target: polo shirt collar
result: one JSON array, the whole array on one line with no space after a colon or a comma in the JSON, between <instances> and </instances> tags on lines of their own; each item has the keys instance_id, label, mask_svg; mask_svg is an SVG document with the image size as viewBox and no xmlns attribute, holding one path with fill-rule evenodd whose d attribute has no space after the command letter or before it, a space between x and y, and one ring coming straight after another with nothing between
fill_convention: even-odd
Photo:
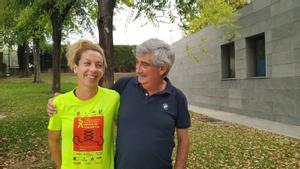
<instances>
[{"instance_id":1,"label":"polo shirt collar","mask_svg":"<svg viewBox=\"0 0 300 169\"><path fill-rule=\"evenodd\" d=\"M166 76L165 78L163 79L167 82L166 87L163 92L165 92L171 94L172 90L172 85L170 81Z\"/></svg>"},{"instance_id":2,"label":"polo shirt collar","mask_svg":"<svg viewBox=\"0 0 300 169\"><path fill-rule=\"evenodd\" d=\"M159 92L161 94L166 93L171 94L172 92L172 85L170 81L167 77L164 77L164 80L167 82L166 87L163 91ZM139 83L137 79L137 77L134 78L134 83L138 86L142 87Z\"/></svg>"}]
</instances>

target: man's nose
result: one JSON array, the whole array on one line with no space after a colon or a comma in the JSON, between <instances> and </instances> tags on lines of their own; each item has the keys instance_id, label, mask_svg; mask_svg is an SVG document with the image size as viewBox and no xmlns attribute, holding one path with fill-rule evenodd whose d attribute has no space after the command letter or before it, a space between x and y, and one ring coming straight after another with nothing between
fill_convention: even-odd
<instances>
[{"instance_id":1,"label":"man's nose","mask_svg":"<svg viewBox=\"0 0 300 169\"><path fill-rule=\"evenodd\" d=\"M136 63L136 73L139 73L141 71L140 64L138 63Z\"/></svg>"}]
</instances>

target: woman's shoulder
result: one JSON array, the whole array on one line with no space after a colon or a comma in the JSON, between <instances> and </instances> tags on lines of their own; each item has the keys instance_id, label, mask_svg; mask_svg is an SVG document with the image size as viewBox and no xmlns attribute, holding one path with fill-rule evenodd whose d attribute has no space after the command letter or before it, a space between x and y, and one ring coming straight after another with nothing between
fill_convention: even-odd
<instances>
[{"instance_id":1,"label":"woman's shoulder","mask_svg":"<svg viewBox=\"0 0 300 169\"><path fill-rule=\"evenodd\" d=\"M101 92L102 89L102 91L105 95L107 98L107 96L113 98L118 98L118 100L120 96L119 93L114 90L102 87L99 87Z\"/></svg>"},{"instance_id":2,"label":"woman's shoulder","mask_svg":"<svg viewBox=\"0 0 300 169\"><path fill-rule=\"evenodd\" d=\"M73 98L74 97L73 90L62 94L60 94L56 96L55 95L54 102L59 102L67 100L65 99Z\"/></svg>"}]
</instances>

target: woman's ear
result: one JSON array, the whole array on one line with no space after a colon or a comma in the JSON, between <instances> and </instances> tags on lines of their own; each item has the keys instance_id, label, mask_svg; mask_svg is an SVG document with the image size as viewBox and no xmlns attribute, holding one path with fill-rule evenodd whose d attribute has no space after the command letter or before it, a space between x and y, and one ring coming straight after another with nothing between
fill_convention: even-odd
<instances>
[{"instance_id":1,"label":"woman's ear","mask_svg":"<svg viewBox=\"0 0 300 169\"><path fill-rule=\"evenodd\" d=\"M75 65L73 69L74 74L77 74L77 66Z\"/></svg>"}]
</instances>

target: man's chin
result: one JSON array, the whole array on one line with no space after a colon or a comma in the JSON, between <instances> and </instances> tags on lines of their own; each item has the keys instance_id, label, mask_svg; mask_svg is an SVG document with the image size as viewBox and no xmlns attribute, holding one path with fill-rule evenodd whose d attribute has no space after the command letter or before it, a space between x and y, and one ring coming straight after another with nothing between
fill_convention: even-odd
<instances>
[{"instance_id":1,"label":"man's chin","mask_svg":"<svg viewBox=\"0 0 300 169\"><path fill-rule=\"evenodd\" d=\"M138 77L138 83L143 84L145 83L145 79L140 77Z\"/></svg>"}]
</instances>

